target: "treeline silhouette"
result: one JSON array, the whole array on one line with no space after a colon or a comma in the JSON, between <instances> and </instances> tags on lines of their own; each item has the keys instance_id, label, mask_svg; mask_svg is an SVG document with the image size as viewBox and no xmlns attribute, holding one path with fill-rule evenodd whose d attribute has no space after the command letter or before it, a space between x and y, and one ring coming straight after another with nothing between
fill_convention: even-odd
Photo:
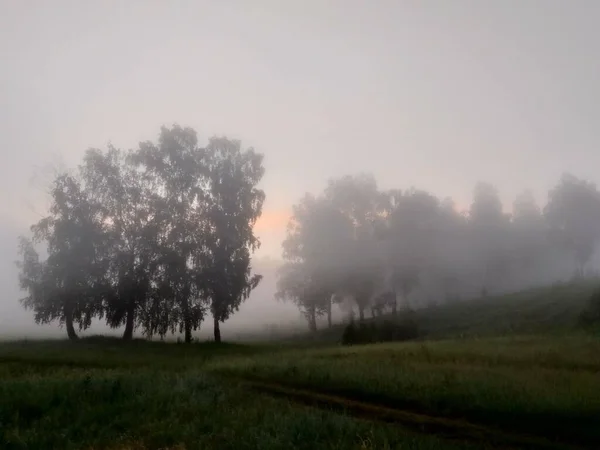
<instances>
[{"instance_id":1,"label":"treeline silhouette","mask_svg":"<svg viewBox=\"0 0 600 450\"><path fill-rule=\"evenodd\" d=\"M24 307L34 311L36 324L57 321L65 325L69 339L77 339L76 326L80 331L89 327L93 319L104 319L111 328L125 326L123 338L130 339L138 326L147 337L180 332L188 343L209 311L214 318L214 340L221 341L220 324L236 311L262 277L251 273L250 257L259 244L252 227L261 213L265 195L257 186L264 173L263 156L252 149L242 150L239 141L215 137L204 147L199 146L196 132L192 129L174 126L161 129L158 142L142 142L136 150L122 151L111 146L105 151L89 149L77 169L56 175L50 192L52 201L47 216L32 226L32 239L20 237L20 287L28 293L21 301ZM48 254L43 260L40 256L41 252Z\"/></svg>"},{"instance_id":2,"label":"treeline silhouette","mask_svg":"<svg viewBox=\"0 0 600 450\"><path fill-rule=\"evenodd\" d=\"M549 191L547 204L541 209L530 192L524 192L515 199L511 214L505 214L497 191L491 184L479 183L475 188L471 206L467 212L458 212L451 199L440 199L425 191L417 189L381 191L371 175L348 176L332 180L321 195L307 195L294 207L283 249L284 263L279 272L277 298L295 302L306 318L311 330L316 330L318 316L327 316L329 327L332 323L332 306L338 303L357 311L359 320L363 320L367 311L375 318L386 311L396 314L399 309L502 293L588 275L591 261L600 235L600 194L594 184L565 173L554 188Z\"/></svg>"}]
</instances>

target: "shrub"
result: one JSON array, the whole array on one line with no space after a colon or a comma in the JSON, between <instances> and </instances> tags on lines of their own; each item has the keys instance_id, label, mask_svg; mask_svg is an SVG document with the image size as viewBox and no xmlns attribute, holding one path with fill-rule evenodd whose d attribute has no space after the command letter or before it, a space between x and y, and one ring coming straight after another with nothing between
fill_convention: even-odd
<instances>
[{"instance_id":1,"label":"shrub","mask_svg":"<svg viewBox=\"0 0 600 450\"><path fill-rule=\"evenodd\" d=\"M345 345L351 345L356 342L356 337L357 331L356 326L354 320L351 320L349 324L345 327L342 336L342 344Z\"/></svg>"},{"instance_id":2,"label":"shrub","mask_svg":"<svg viewBox=\"0 0 600 450\"><path fill-rule=\"evenodd\" d=\"M592 294L589 299L586 308L582 312L580 316L580 324L587 327L596 325L600 325L600 289L596 289Z\"/></svg>"},{"instance_id":3,"label":"shrub","mask_svg":"<svg viewBox=\"0 0 600 450\"><path fill-rule=\"evenodd\" d=\"M342 345L348 345L365 344L381 342L385 342L402 341L417 338L419 334L417 324L408 312L397 321L386 320L380 321L372 321L368 323L362 322L357 325L353 320L345 327L342 337Z\"/></svg>"}]
</instances>

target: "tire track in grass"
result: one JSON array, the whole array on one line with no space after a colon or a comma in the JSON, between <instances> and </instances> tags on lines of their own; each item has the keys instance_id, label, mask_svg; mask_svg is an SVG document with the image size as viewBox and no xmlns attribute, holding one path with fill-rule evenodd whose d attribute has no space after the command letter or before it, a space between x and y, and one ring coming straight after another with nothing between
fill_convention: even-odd
<instances>
[{"instance_id":1,"label":"tire track in grass","mask_svg":"<svg viewBox=\"0 0 600 450\"><path fill-rule=\"evenodd\" d=\"M317 392L312 390L287 386L277 383L234 377L243 385L255 391L276 397L284 398L293 402L323 409L342 411L356 418L399 425L411 430L421 433L433 434L438 437L456 441L469 441L484 444L486 448L509 449L535 449L542 450L577 449L581 450L589 448L563 443L557 443L541 437L512 433L462 420L413 412L409 410L398 409L345 397Z\"/></svg>"}]
</instances>

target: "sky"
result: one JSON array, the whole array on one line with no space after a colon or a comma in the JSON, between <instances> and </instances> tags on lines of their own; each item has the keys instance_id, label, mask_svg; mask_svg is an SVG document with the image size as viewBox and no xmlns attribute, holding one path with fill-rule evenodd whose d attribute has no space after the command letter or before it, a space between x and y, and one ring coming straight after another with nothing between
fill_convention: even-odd
<instances>
[{"instance_id":1,"label":"sky","mask_svg":"<svg viewBox=\"0 0 600 450\"><path fill-rule=\"evenodd\" d=\"M195 128L203 142L213 135L227 135L265 154L266 173L262 186L267 195L264 214L256 228L264 245L258 255L277 258L292 204L306 192L321 192L329 178L360 172L373 173L382 188L418 186L442 197L452 196L460 208L467 208L475 182L483 180L497 185L507 206L520 191L531 188L541 202L564 170L600 183L600 84L600 3L596 0L427 0L251 0L188 0L68 1L0 0L0 148L4 156L0 171L0 259L6 288L0 299L0 327L16 302L16 237L45 211L44 182L50 166L74 166L88 147L105 148L109 142L120 148L133 148L141 140L156 139L161 125L178 124Z\"/></svg>"}]
</instances>

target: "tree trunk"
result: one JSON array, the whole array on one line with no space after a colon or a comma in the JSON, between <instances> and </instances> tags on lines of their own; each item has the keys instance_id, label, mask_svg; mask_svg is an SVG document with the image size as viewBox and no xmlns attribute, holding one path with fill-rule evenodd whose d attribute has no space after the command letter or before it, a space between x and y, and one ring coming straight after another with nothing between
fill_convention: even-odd
<instances>
[{"instance_id":1,"label":"tree trunk","mask_svg":"<svg viewBox=\"0 0 600 450\"><path fill-rule=\"evenodd\" d=\"M313 306L309 311L309 315L308 319L309 323L309 327L311 332L315 332L317 331L316 314L316 310Z\"/></svg>"},{"instance_id":2,"label":"tree trunk","mask_svg":"<svg viewBox=\"0 0 600 450\"><path fill-rule=\"evenodd\" d=\"M123 340L132 340L133 336L133 332L135 321L135 302L132 300L130 300L127 307L126 324L123 336Z\"/></svg>"},{"instance_id":3,"label":"tree trunk","mask_svg":"<svg viewBox=\"0 0 600 450\"><path fill-rule=\"evenodd\" d=\"M184 334L185 343L191 343L192 341L192 329L190 321L188 317L187 317L185 318L184 319L184 330L185 336Z\"/></svg>"},{"instance_id":4,"label":"tree trunk","mask_svg":"<svg viewBox=\"0 0 600 450\"><path fill-rule=\"evenodd\" d=\"M67 332L69 340L74 340L78 339L74 326L72 314L69 312L65 314L65 320Z\"/></svg>"},{"instance_id":5,"label":"tree trunk","mask_svg":"<svg viewBox=\"0 0 600 450\"><path fill-rule=\"evenodd\" d=\"M214 318L214 340L219 343L221 342L221 338L220 325L219 320L216 318Z\"/></svg>"},{"instance_id":6,"label":"tree trunk","mask_svg":"<svg viewBox=\"0 0 600 450\"><path fill-rule=\"evenodd\" d=\"M328 328L331 328L332 326L332 301L331 296L328 301L327 310L327 316Z\"/></svg>"},{"instance_id":7,"label":"tree trunk","mask_svg":"<svg viewBox=\"0 0 600 450\"><path fill-rule=\"evenodd\" d=\"M183 316L184 328L184 343L192 343L192 325L190 316L189 303L187 296L183 296Z\"/></svg>"},{"instance_id":8,"label":"tree trunk","mask_svg":"<svg viewBox=\"0 0 600 450\"><path fill-rule=\"evenodd\" d=\"M360 304L358 308L359 310L359 318L360 322L363 322L365 318L364 309L365 308L361 305Z\"/></svg>"}]
</instances>

